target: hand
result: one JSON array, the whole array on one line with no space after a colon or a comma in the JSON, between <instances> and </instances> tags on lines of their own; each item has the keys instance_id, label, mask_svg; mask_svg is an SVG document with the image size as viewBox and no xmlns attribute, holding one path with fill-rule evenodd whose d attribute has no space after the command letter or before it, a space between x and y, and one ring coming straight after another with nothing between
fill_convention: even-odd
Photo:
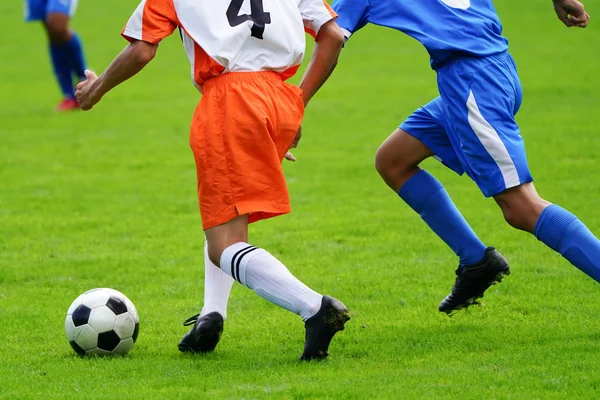
<instances>
[{"instance_id":1,"label":"hand","mask_svg":"<svg viewBox=\"0 0 600 400\"><path fill-rule=\"evenodd\" d=\"M81 110L89 110L96 104L101 100L101 96L95 95L95 90L92 90L92 87L98 78L98 76L93 72L87 69L85 72L86 79L77 85L75 95L80 106Z\"/></svg>"},{"instance_id":2,"label":"hand","mask_svg":"<svg viewBox=\"0 0 600 400\"><path fill-rule=\"evenodd\" d=\"M590 18L589 14L585 10L583 4L577 0L553 0L554 8L559 19L568 27L578 27L585 28L588 24Z\"/></svg>"},{"instance_id":3,"label":"hand","mask_svg":"<svg viewBox=\"0 0 600 400\"><path fill-rule=\"evenodd\" d=\"M290 149L295 148L296 148L301 138L302 134L302 126L300 126L300 127L291 145L290 144ZM288 151L285 156L285 160L286 159L290 161L295 162L296 160L295 156L290 152Z\"/></svg>"}]
</instances>

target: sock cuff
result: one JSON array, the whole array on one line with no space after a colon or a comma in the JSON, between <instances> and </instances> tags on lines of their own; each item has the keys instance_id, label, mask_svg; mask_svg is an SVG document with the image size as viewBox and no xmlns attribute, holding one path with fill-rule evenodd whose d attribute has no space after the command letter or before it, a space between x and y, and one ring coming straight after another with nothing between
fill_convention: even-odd
<instances>
[{"instance_id":1,"label":"sock cuff","mask_svg":"<svg viewBox=\"0 0 600 400\"><path fill-rule=\"evenodd\" d=\"M398 194L412 209L418 213L420 213L422 207L431 196L440 190L444 189L443 185L433 176L423 169L412 176L402 187L398 192Z\"/></svg>"},{"instance_id":2,"label":"sock cuff","mask_svg":"<svg viewBox=\"0 0 600 400\"><path fill-rule=\"evenodd\" d=\"M245 285L245 268L241 268L242 260L249 259L247 256L252 253L260 249L245 242L238 242L225 249L222 254L220 260L220 265L222 270L239 282ZM239 275L241 269L243 277Z\"/></svg>"},{"instance_id":3,"label":"sock cuff","mask_svg":"<svg viewBox=\"0 0 600 400\"><path fill-rule=\"evenodd\" d=\"M561 239L569 224L578 218L568 211L557 205L554 204L547 207L542 211L534 229L534 234L536 238L555 250L557 250Z\"/></svg>"}]
</instances>

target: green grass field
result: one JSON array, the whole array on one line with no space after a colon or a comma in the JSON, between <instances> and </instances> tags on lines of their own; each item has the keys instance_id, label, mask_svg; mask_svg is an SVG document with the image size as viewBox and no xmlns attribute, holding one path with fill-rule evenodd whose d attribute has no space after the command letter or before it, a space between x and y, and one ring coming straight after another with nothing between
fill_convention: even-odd
<instances>
[{"instance_id":1,"label":"green grass field","mask_svg":"<svg viewBox=\"0 0 600 400\"><path fill-rule=\"evenodd\" d=\"M493 201L484 199L469 178L456 176L433 160L425 166L441 180L482 239L500 249L511 262L513 275L487 293L483 305L449 318L437 312L437 305L452 287L457 260L408 207L386 188L373 167L374 153L381 141L413 110L436 96L435 78L423 48L402 34L376 27L366 28L349 41L334 76L308 108L297 164L285 164L294 213L252 226L250 242L269 249L309 286L342 299L352 312L352 320L331 345L331 357L323 363L299 363L304 331L301 319L264 301L242 285L234 286L223 338L215 353L196 357L179 354L176 343L187 330L181 321L200 310L203 288L203 236L197 206L194 163L188 144L189 120L200 96L190 84L188 63L177 36L164 41L154 62L137 77L106 97L92 112L53 113L59 95L52 76L41 26L23 24L20 0L0 3L0 19L5 33L0 48L0 399L62 398L361 399L600 399L600 293L599 286L531 236L508 228ZM597 168L600 119L600 29L594 18L600 14L599 4L587 3L593 21L587 30L568 30L555 18L550 0L496 1L521 75L526 97L518 119L529 150L529 161L541 195L572 210L594 231L600 234L600 173ZM142 324L138 343L127 357L100 359L77 358L63 335L64 314L74 297L93 287L113 287L127 294L138 307ZM100 72L126 43L118 34L137 2L108 0L98 3L82 2L73 24L84 40L89 64Z\"/></svg>"}]
</instances>

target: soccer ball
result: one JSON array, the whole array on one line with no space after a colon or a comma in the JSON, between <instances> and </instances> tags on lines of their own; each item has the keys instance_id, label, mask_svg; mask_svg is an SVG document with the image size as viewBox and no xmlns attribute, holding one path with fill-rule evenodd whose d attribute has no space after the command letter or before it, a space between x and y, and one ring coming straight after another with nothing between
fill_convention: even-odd
<instances>
[{"instance_id":1,"label":"soccer ball","mask_svg":"<svg viewBox=\"0 0 600 400\"><path fill-rule=\"evenodd\" d=\"M139 318L135 306L125 295L116 290L107 288L97 288L86 292L76 298L67 311L65 323L66 336L72 348L80 355L92 355L125 354L132 348L138 336L139 330Z\"/></svg>"}]
</instances>

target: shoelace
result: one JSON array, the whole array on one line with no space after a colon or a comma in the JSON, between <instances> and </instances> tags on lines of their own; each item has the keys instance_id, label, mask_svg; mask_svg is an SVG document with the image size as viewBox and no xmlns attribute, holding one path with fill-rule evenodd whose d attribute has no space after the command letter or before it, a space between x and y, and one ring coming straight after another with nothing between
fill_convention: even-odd
<instances>
[{"instance_id":1,"label":"shoelace","mask_svg":"<svg viewBox=\"0 0 600 400\"><path fill-rule=\"evenodd\" d=\"M197 314L189 318L185 321L184 321L183 325L185 326L189 326L195 324L195 323L198 319L200 315L201 314Z\"/></svg>"}]
</instances>

